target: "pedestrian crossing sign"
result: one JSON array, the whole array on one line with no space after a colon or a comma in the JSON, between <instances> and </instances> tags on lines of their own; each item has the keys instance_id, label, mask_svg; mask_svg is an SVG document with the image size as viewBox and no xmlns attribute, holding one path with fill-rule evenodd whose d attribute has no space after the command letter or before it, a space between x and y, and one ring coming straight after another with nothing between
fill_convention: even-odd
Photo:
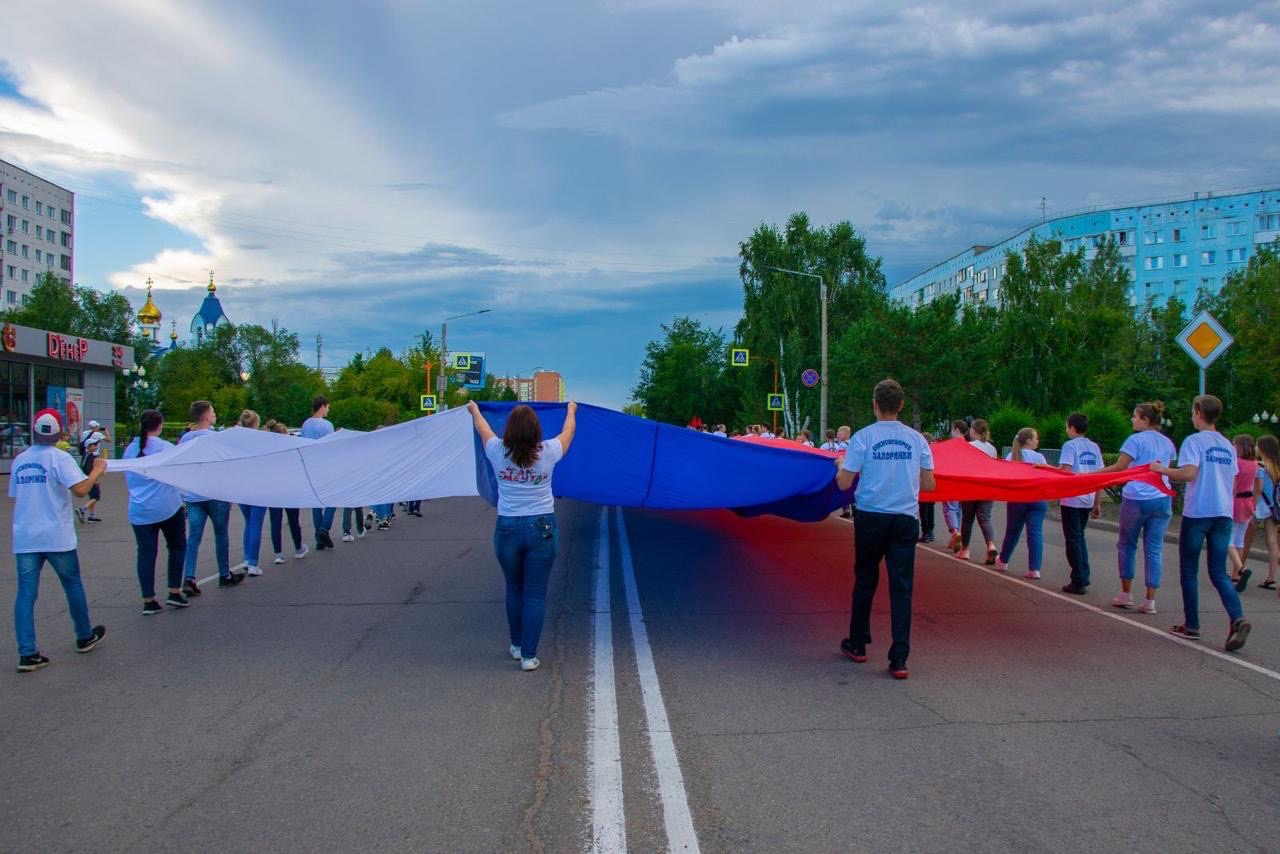
<instances>
[{"instance_id":1,"label":"pedestrian crossing sign","mask_svg":"<svg viewBox=\"0 0 1280 854\"><path fill-rule=\"evenodd\" d=\"M783 411L784 407L782 394L769 394L767 397L768 411Z\"/></svg>"},{"instance_id":2,"label":"pedestrian crossing sign","mask_svg":"<svg viewBox=\"0 0 1280 854\"><path fill-rule=\"evenodd\" d=\"M749 349L745 348L731 348L731 366L738 367L747 367L749 364Z\"/></svg>"},{"instance_id":3,"label":"pedestrian crossing sign","mask_svg":"<svg viewBox=\"0 0 1280 854\"><path fill-rule=\"evenodd\" d=\"M456 370L470 370L471 366L471 354L454 354L453 367Z\"/></svg>"},{"instance_id":4,"label":"pedestrian crossing sign","mask_svg":"<svg viewBox=\"0 0 1280 854\"><path fill-rule=\"evenodd\" d=\"M436 399L436 395L422 394L424 395L420 395L420 409L423 411L435 411L437 408Z\"/></svg>"}]
</instances>

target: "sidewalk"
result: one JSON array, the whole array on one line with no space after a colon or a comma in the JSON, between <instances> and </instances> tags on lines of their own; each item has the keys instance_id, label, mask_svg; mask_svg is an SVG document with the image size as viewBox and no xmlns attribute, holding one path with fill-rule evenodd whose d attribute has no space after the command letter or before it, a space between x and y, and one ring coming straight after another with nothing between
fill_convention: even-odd
<instances>
[{"instance_id":1,"label":"sidewalk","mask_svg":"<svg viewBox=\"0 0 1280 854\"><path fill-rule=\"evenodd\" d=\"M1118 520L1119 506L1112 504L1104 504L1101 519L1090 519L1089 528L1118 532L1119 528ZM1254 546L1250 551L1246 560L1257 560L1266 566L1268 558L1265 543L1265 538L1260 534L1256 534L1254 540ZM1174 513L1164 537L1166 543L1177 545L1182 516ZM1056 502L1052 502L1048 516L1052 519L1060 522L1061 517L1058 511ZM1257 547L1261 544L1261 550Z\"/></svg>"}]
</instances>

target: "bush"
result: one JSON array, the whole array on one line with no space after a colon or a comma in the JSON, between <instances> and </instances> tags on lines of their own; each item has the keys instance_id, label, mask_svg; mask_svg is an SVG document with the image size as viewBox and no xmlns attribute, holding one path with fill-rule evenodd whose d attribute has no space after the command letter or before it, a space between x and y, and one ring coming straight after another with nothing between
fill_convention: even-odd
<instances>
[{"instance_id":1,"label":"bush","mask_svg":"<svg viewBox=\"0 0 1280 854\"><path fill-rule=\"evenodd\" d=\"M1034 425L1039 436L1039 445L1041 449L1060 449L1066 441L1065 424L1066 414L1061 415L1052 415L1038 419Z\"/></svg>"},{"instance_id":2,"label":"bush","mask_svg":"<svg viewBox=\"0 0 1280 854\"><path fill-rule=\"evenodd\" d=\"M1037 425L1037 419L1030 410L1016 407L1010 404L1003 404L987 417L990 431L991 443L999 450L1012 446L1017 432L1024 427Z\"/></svg>"},{"instance_id":3,"label":"bush","mask_svg":"<svg viewBox=\"0 0 1280 854\"><path fill-rule=\"evenodd\" d=\"M1102 448L1104 452L1117 452L1124 441L1132 432L1132 425L1128 414L1112 406L1101 403L1089 403L1080 409L1089 419L1088 436Z\"/></svg>"},{"instance_id":4,"label":"bush","mask_svg":"<svg viewBox=\"0 0 1280 854\"><path fill-rule=\"evenodd\" d=\"M399 413L398 406L393 402L358 396L332 401L329 418L337 428L365 431L371 431L384 424L396 421Z\"/></svg>"}]
</instances>

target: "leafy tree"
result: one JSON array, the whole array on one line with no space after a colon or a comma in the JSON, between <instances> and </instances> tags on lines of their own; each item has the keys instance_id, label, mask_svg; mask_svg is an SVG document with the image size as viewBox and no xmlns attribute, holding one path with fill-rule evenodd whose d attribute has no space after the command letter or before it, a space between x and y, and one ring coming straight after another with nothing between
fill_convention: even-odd
<instances>
[{"instance_id":1,"label":"leafy tree","mask_svg":"<svg viewBox=\"0 0 1280 854\"><path fill-rule=\"evenodd\" d=\"M624 414L626 414L638 417L646 417L645 409L643 404L638 402L631 402L624 405L622 410Z\"/></svg>"},{"instance_id":2,"label":"leafy tree","mask_svg":"<svg viewBox=\"0 0 1280 854\"><path fill-rule=\"evenodd\" d=\"M1219 294L1202 300L1199 305L1209 309L1234 339L1234 344L1210 369L1207 389L1223 398L1226 411L1224 422L1249 422L1253 414L1263 411L1274 412L1280 407L1280 299L1280 251L1274 246L1260 246L1245 269L1229 275ZM1184 354L1179 353L1185 362L1191 362Z\"/></svg>"},{"instance_id":3,"label":"leafy tree","mask_svg":"<svg viewBox=\"0 0 1280 854\"><path fill-rule=\"evenodd\" d=\"M353 396L331 401L330 419L336 427L354 430L369 431L388 423L394 423L399 420L400 411L393 402L365 396Z\"/></svg>"},{"instance_id":4,"label":"leafy tree","mask_svg":"<svg viewBox=\"0 0 1280 854\"><path fill-rule=\"evenodd\" d=\"M687 424L696 416L707 422L729 422L736 411L741 395L741 380L727 372L739 370L728 366L729 344L722 330L711 330L690 317L677 317L669 324L662 324L663 338L648 343L638 382L631 393L651 419L670 423Z\"/></svg>"}]
</instances>

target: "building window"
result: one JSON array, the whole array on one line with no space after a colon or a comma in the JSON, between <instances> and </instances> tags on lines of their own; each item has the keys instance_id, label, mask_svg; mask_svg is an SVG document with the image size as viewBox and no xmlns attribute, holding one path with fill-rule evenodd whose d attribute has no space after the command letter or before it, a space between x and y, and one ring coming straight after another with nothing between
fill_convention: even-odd
<instances>
[{"instance_id":1,"label":"building window","mask_svg":"<svg viewBox=\"0 0 1280 854\"><path fill-rule=\"evenodd\" d=\"M1236 248L1228 249L1226 255L1227 262L1235 263L1236 262L1244 262L1246 259L1246 249L1242 247L1240 248Z\"/></svg>"},{"instance_id":2,"label":"building window","mask_svg":"<svg viewBox=\"0 0 1280 854\"><path fill-rule=\"evenodd\" d=\"M1175 295L1183 295L1186 291L1187 280L1183 279L1184 280L1173 280L1172 285L1172 293Z\"/></svg>"},{"instance_id":3,"label":"building window","mask_svg":"<svg viewBox=\"0 0 1280 854\"><path fill-rule=\"evenodd\" d=\"M12 290L8 290L6 294L6 299L9 304L16 304L18 300L17 299L17 293Z\"/></svg>"},{"instance_id":4,"label":"building window","mask_svg":"<svg viewBox=\"0 0 1280 854\"><path fill-rule=\"evenodd\" d=\"M46 230L46 241L52 244L56 244L56 239L54 230L50 228Z\"/></svg>"},{"instance_id":5,"label":"building window","mask_svg":"<svg viewBox=\"0 0 1280 854\"><path fill-rule=\"evenodd\" d=\"M7 276L11 279L16 278L17 274L16 271L16 267L12 265L7 265Z\"/></svg>"},{"instance_id":6,"label":"building window","mask_svg":"<svg viewBox=\"0 0 1280 854\"><path fill-rule=\"evenodd\" d=\"M43 258L43 253L41 249L36 249L35 254L35 259L37 263L42 262Z\"/></svg>"},{"instance_id":7,"label":"building window","mask_svg":"<svg viewBox=\"0 0 1280 854\"><path fill-rule=\"evenodd\" d=\"M23 294L21 297L21 305L25 306L29 303L30 299L30 294Z\"/></svg>"},{"instance_id":8,"label":"building window","mask_svg":"<svg viewBox=\"0 0 1280 854\"><path fill-rule=\"evenodd\" d=\"M25 234L29 234L30 224L28 220L22 220L21 225L21 231Z\"/></svg>"},{"instance_id":9,"label":"building window","mask_svg":"<svg viewBox=\"0 0 1280 854\"><path fill-rule=\"evenodd\" d=\"M25 210L30 208L30 196L23 195L21 200L22 202L22 206Z\"/></svg>"},{"instance_id":10,"label":"building window","mask_svg":"<svg viewBox=\"0 0 1280 854\"><path fill-rule=\"evenodd\" d=\"M71 215L71 211L64 209L61 212L61 221L63 224L70 225L72 224Z\"/></svg>"},{"instance_id":11,"label":"building window","mask_svg":"<svg viewBox=\"0 0 1280 854\"><path fill-rule=\"evenodd\" d=\"M1163 244L1164 240L1162 231L1157 230L1155 231L1149 231L1144 233L1144 245L1156 245Z\"/></svg>"},{"instance_id":12,"label":"building window","mask_svg":"<svg viewBox=\"0 0 1280 854\"><path fill-rule=\"evenodd\" d=\"M38 201L36 203L36 213L41 216L44 213L43 204L42 202Z\"/></svg>"},{"instance_id":13,"label":"building window","mask_svg":"<svg viewBox=\"0 0 1280 854\"><path fill-rule=\"evenodd\" d=\"M7 199L9 203L17 204L17 193L13 190L7 190Z\"/></svg>"},{"instance_id":14,"label":"building window","mask_svg":"<svg viewBox=\"0 0 1280 854\"><path fill-rule=\"evenodd\" d=\"M57 219L57 210L54 206L50 205L48 208L48 215L50 219Z\"/></svg>"},{"instance_id":15,"label":"building window","mask_svg":"<svg viewBox=\"0 0 1280 854\"><path fill-rule=\"evenodd\" d=\"M1159 294L1163 288L1163 281L1150 281L1145 284L1146 292L1148 297Z\"/></svg>"},{"instance_id":16,"label":"building window","mask_svg":"<svg viewBox=\"0 0 1280 854\"><path fill-rule=\"evenodd\" d=\"M1200 235L1201 239L1215 238L1215 227L1211 224L1200 225Z\"/></svg>"},{"instance_id":17,"label":"building window","mask_svg":"<svg viewBox=\"0 0 1280 854\"><path fill-rule=\"evenodd\" d=\"M20 272L20 280L23 282L27 282L30 280L28 279L29 271L26 269L22 269Z\"/></svg>"},{"instance_id":18,"label":"building window","mask_svg":"<svg viewBox=\"0 0 1280 854\"><path fill-rule=\"evenodd\" d=\"M29 258L29 244L22 244L21 249L21 256L24 258Z\"/></svg>"},{"instance_id":19,"label":"building window","mask_svg":"<svg viewBox=\"0 0 1280 854\"><path fill-rule=\"evenodd\" d=\"M6 225L11 233L16 227L16 217L12 215L7 215Z\"/></svg>"},{"instance_id":20,"label":"building window","mask_svg":"<svg viewBox=\"0 0 1280 854\"><path fill-rule=\"evenodd\" d=\"M60 255L60 268L63 270L70 271L71 267L71 260L70 256L66 255Z\"/></svg>"},{"instance_id":21,"label":"building window","mask_svg":"<svg viewBox=\"0 0 1280 854\"><path fill-rule=\"evenodd\" d=\"M1159 270L1164 268L1164 260L1163 256L1154 256L1145 258L1145 270Z\"/></svg>"},{"instance_id":22,"label":"building window","mask_svg":"<svg viewBox=\"0 0 1280 854\"><path fill-rule=\"evenodd\" d=\"M1257 218L1257 229L1260 231L1275 230L1280 229L1280 214L1259 214Z\"/></svg>"},{"instance_id":23,"label":"building window","mask_svg":"<svg viewBox=\"0 0 1280 854\"><path fill-rule=\"evenodd\" d=\"M36 239L43 239L43 226L39 224L36 225L35 235Z\"/></svg>"},{"instance_id":24,"label":"building window","mask_svg":"<svg viewBox=\"0 0 1280 854\"><path fill-rule=\"evenodd\" d=\"M1208 277L1200 279L1200 284L1199 289L1203 291L1213 290L1215 279Z\"/></svg>"},{"instance_id":25,"label":"building window","mask_svg":"<svg viewBox=\"0 0 1280 854\"><path fill-rule=\"evenodd\" d=\"M1227 223L1227 232L1228 236L1239 236L1245 234L1245 223L1241 220L1234 220Z\"/></svg>"},{"instance_id":26,"label":"building window","mask_svg":"<svg viewBox=\"0 0 1280 854\"><path fill-rule=\"evenodd\" d=\"M1202 251L1200 255L1200 265L1213 265L1216 261L1216 251L1211 250L1207 251Z\"/></svg>"},{"instance_id":27,"label":"building window","mask_svg":"<svg viewBox=\"0 0 1280 854\"><path fill-rule=\"evenodd\" d=\"M1172 230L1172 238L1173 242L1181 242L1185 241L1185 230L1180 228L1176 228Z\"/></svg>"},{"instance_id":28,"label":"building window","mask_svg":"<svg viewBox=\"0 0 1280 854\"><path fill-rule=\"evenodd\" d=\"M64 248L66 247L70 247L70 243L71 235L67 232L63 231L65 232L61 232L61 244Z\"/></svg>"},{"instance_id":29,"label":"building window","mask_svg":"<svg viewBox=\"0 0 1280 854\"><path fill-rule=\"evenodd\" d=\"M16 241L12 240L8 240L6 243L6 251L12 254L17 254L17 245Z\"/></svg>"},{"instance_id":30,"label":"building window","mask_svg":"<svg viewBox=\"0 0 1280 854\"><path fill-rule=\"evenodd\" d=\"M1119 245L1123 246L1128 244L1128 231L1119 231L1115 233L1117 241Z\"/></svg>"}]
</instances>

